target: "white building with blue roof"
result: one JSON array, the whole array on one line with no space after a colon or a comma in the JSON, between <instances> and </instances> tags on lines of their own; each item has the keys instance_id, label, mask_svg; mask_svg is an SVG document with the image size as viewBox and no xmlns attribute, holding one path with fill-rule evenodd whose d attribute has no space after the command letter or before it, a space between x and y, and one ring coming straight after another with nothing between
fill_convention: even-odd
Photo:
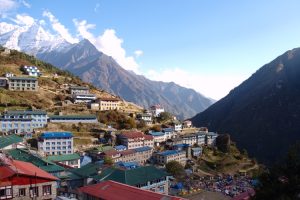
<instances>
[{"instance_id":1,"label":"white building with blue roof","mask_svg":"<svg viewBox=\"0 0 300 200\"><path fill-rule=\"evenodd\" d=\"M154 153L153 157L155 161L157 164L165 166L168 162L173 161L173 160L178 162L184 166L185 166L187 158L186 157L186 152L184 151L172 150L168 150L166 151L161 152L157 153Z\"/></svg>"},{"instance_id":2,"label":"white building with blue roof","mask_svg":"<svg viewBox=\"0 0 300 200\"><path fill-rule=\"evenodd\" d=\"M4 112L2 116L0 118L0 131L3 132L11 132L19 134L24 133L22 134L28 133L32 133L34 129L41 128L45 127L47 125L47 121L48 115L47 117L47 112L42 110L16 110L12 111L8 111Z\"/></svg>"},{"instance_id":3,"label":"white building with blue roof","mask_svg":"<svg viewBox=\"0 0 300 200\"><path fill-rule=\"evenodd\" d=\"M55 155L68 154L72 154L74 153L73 144L73 134L70 132L45 132L39 137L38 142L38 150L42 153L46 155Z\"/></svg>"}]
</instances>

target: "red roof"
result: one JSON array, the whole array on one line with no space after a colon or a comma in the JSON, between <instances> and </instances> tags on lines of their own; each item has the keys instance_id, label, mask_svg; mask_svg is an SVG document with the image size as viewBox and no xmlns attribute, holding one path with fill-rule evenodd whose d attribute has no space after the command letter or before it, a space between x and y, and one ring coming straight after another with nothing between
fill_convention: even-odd
<instances>
[{"instance_id":1,"label":"red roof","mask_svg":"<svg viewBox=\"0 0 300 200\"><path fill-rule=\"evenodd\" d=\"M136 131L129 131L127 132L123 132L122 131L121 136L132 139L136 138L140 138L144 137L144 134L142 132Z\"/></svg>"},{"instance_id":2,"label":"red roof","mask_svg":"<svg viewBox=\"0 0 300 200\"><path fill-rule=\"evenodd\" d=\"M20 175L33 176L46 179L53 180L58 180L58 178L57 178L43 170L30 163L16 160L9 160L11 161L7 161L6 165L0 166L0 180L3 179L16 175Z\"/></svg>"},{"instance_id":3,"label":"red roof","mask_svg":"<svg viewBox=\"0 0 300 200\"><path fill-rule=\"evenodd\" d=\"M124 156L131 154L134 154L136 152L134 150L130 149L122 151L121 150L121 154Z\"/></svg>"},{"instance_id":4,"label":"red roof","mask_svg":"<svg viewBox=\"0 0 300 200\"><path fill-rule=\"evenodd\" d=\"M140 189L132 186L127 185L112 181L108 180L110 181L105 181L98 184L91 185L79 188L80 193L81 192L97 198L108 200L120 200L118 199L127 200L139 199L148 200L159 200L163 199L176 200L183 200L185 199L179 197L175 197L158 193L157 193L147 190Z\"/></svg>"},{"instance_id":5,"label":"red roof","mask_svg":"<svg viewBox=\"0 0 300 200\"><path fill-rule=\"evenodd\" d=\"M108 150L102 153L105 155L108 156L114 156L120 154L120 152L118 152L118 151L114 149L109 149L111 150Z\"/></svg>"},{"instance_id":6,"label":"red roof","mask_svg":"<svg viewBox=\"0 0 300 200\"><path fill-rule=\"evenodd\" d=\"M153 136L151 135L144 135L145 140L153 140Z\"/></svg>"}]
</instances>

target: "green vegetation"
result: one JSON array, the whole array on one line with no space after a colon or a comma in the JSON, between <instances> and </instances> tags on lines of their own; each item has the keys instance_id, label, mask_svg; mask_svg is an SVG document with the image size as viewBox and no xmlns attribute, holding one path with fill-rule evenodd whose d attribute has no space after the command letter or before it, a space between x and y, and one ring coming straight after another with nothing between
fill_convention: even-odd
<instances>
[{"instance_id":1,"label":"green vegetation","mask_svg":"<svg viewBox=\"0 0 300 200\"><path fill-rule=\"evenodd\" d=\"M119 129L129 129L136 128L137 126L135 121L133 118L126 115L117 111L118 110L113 110L111 111L106 111L98 113L98 118L100 122L108 125L112 125L114 128Z\"/></svg>"},{"instance_id":2,"label":"green vegetation","mask_svg":"<svg viewBox=\"0 0 300 200\"><path fill-rule=\"evenodd\" d=\"M166 164L166 168L167 172L171 174L175 177L182 177L180 176L184 175L184 168L179 162L175 161L171 161Z\"/></svg>"},{"instance_id":3,"label":"green vegetation","mask_svg":"<svg viewBox=\"0 0 300 200\"><path fill-rule=\"evenodd\" d=\"M259 176L260 186L256 190L256 195L254 199L257 200L273 199L274 200L290 200L299 199L300 191L300 145L299 141L296 145L291 147L287 156L284 162L279 163L272 168L268 171L264 172L263 174Z\"/></svg>"},{"instance_id":4,"label":"green vegetation","mask_svg":"<svg viewBox=\"0 0 300 200\"><path fill-rule=\"evenodd\" d=\"M258 168L258 166L256 162L251 160L245 155L241 154L234 144L231 144L228 149L228 150L227 154L221 151L216 148L208 147L204 147L203 149L203 153L202 157L197 161L200 170L214 174L221 173L235 173L242 169L247 170L245 171L249 172Z\"/></svg>"}]
</instances>

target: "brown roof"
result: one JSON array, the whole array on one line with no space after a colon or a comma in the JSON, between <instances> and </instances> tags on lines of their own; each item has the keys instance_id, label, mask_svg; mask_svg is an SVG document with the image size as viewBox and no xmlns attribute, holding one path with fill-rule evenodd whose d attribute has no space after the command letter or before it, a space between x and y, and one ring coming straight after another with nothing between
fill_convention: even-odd
<instances>
[{"instance_id":1,"label":"brown roof","mask_svg":"<svg viewBox=\"0 0 300 200\"><path fill-rule=\"evenodd\" d=\"M145 140L153 140L153 136L151 135L144 135Z\"/></svg>"},{"instance_id":2,"label":"brown roof","mask_svg":"<svg viewBox=\"0 0 300 200\"><path fill-rule=\"evenodd\" d=\"M142 132L138 131L126 131L128 132L123 132L122 131L121 136L124 137L132 139L137 138L141 138L145 136Z\"/></svg>"},{"instance_id":3,"label":"brown roof","mask_svg":"<svg viewBox=\"0 0 300 200\"><path fill-rule=\"evenodd\" d=\"M129 150L125 150L121 152L122 156L125 156L131 154L135 154L135 151L131 149L127 149Z\"/></svg>"}]
</instances>

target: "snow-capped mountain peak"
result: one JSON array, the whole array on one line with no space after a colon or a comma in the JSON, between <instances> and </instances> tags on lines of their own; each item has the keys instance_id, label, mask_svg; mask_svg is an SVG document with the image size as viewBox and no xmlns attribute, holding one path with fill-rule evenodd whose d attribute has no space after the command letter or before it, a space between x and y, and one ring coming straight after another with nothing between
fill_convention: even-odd
<instances>
[{"instance_id":1,"label":"snow-capped mountain peak","mask_svg":"<svg viewBox=\"0 0 300 200\"><path fill-rule=\"evenodd\" d=\"M15 49L21 51L34 55L38 53L51 51L55 49L55 50L59 51L66 48L71 45L60 36L52 34L44 29L40 24L34 23L30 25L24 25L20 26L20 25L9 24L5 22L0 22L0 45L11 49Z\"/></svg>"}]
</instances>

